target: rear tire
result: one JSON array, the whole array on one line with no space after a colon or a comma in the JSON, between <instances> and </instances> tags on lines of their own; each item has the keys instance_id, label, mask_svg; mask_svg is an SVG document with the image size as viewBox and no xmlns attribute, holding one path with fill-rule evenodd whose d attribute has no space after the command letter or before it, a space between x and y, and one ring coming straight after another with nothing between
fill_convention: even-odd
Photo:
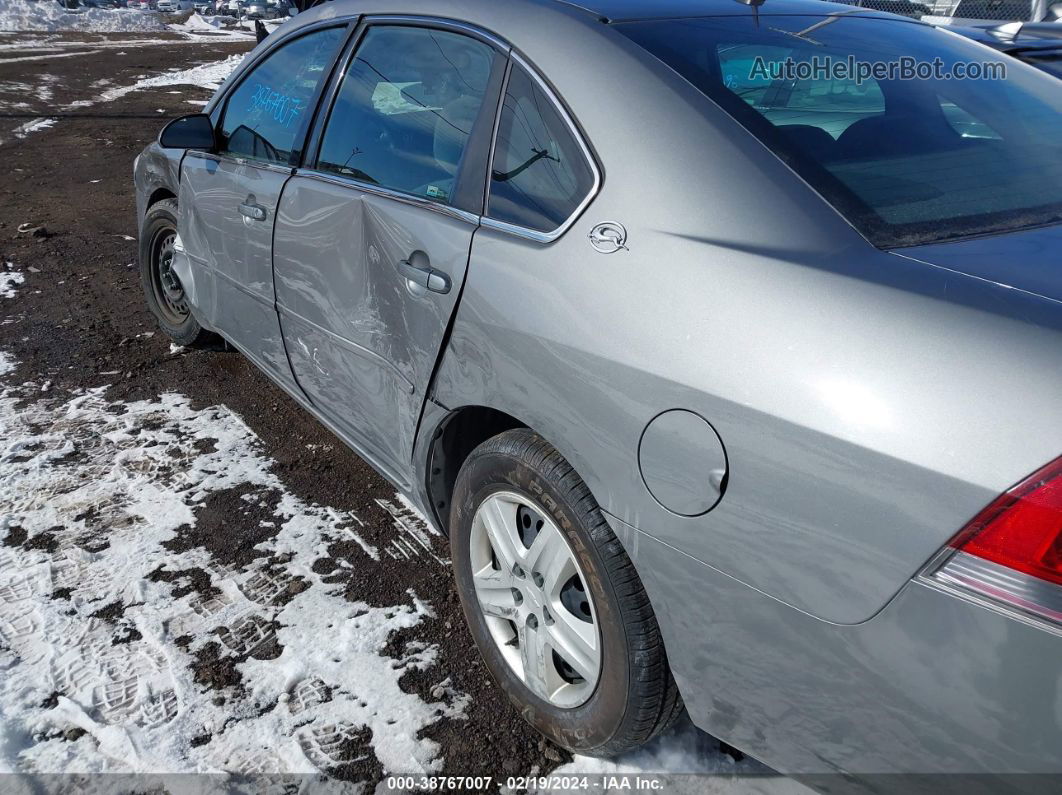
<instances>
[{"instance_id":1,"label":"rear tire","mask_svg":"<svg viewBox=\"0 0 1062 795\"><path fill-rule=\"evenodd\" d=\"M576 753L610 757L638 747L673 725L685 711L665 653L656 619L634 566L609 526L589 490L566 460L536 433L519 428L490 439L471 452L457 478L451 512L451 545L458 590L468 625L491 674L527 722L555 743ZM583 645L566 640L570 625L584 638ZM565 580L567 593L549 585L552 581ZM588 624L596 629L596 647ZM567 553L572 560L558 563Z\"/></svg>"},{"instance_id":2,"label":"rear tire","mask_svg":"<svg viewBox=\"0 0 1062 795\"><path fill-rule=\"evenodd\" d=\"M172 269L175 242L177 234L177 201L166 198L149 207L141 226L139 255L140 279L147 304L162 330L178 345L192 347L214 346L221 340L218 336L202 328L191 312L179 279Z\"/></svg>"}]
</instances>

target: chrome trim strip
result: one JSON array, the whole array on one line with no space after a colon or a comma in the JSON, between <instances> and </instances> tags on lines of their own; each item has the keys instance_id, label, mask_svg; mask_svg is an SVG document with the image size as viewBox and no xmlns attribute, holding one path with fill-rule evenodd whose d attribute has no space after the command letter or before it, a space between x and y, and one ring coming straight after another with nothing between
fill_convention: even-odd
<instances>
[{"instance_id":1,"label":"chrome trim strip","mask_svg":"<svg viewBox=\"0 0 1062 795\"><path fill-rule=\"evenodd\" d=\"M303 167L296 170L295 176L360 191L390 199L423 209L449 216L473 225L479 225L480 217L467 211L421 198L414 195L357 180L352 178Z\"/></svg>"},{"instance_id":2,"label":"chrome trim strip","mask_svg":"<svg viewBox=\"0 0 1062 795\"><path fill-rule=\"evenodd\" d=\"M339 346L377 365L389 370L406 385L406 392L412 395L415 391L415 385L394 363L377 353L337 334L311 321L278 302L275 310L281 315L289 318L328 338Z\"/></svg>"},{"instance_id":3,"label":"chrome trim strip","mask_svg":"<svg viewBox=\"0 0 1062 795\"><path fill-rule=\"evenodd\" d=\"M956 551L933 571L921 578L964 592L969 593L1042 621L1047 621L1062 627L1062 587L1024 573L961 551Z\"/></svg>"},{"instance_id":4,"label":"chrome trim strip","mask_svg":"<svg viewBox=\"0 0 1062 795\"><path fill-rule=\"evenodd\" d=\"M187 150L185 155L214 162L218 164L228 163L240 166L251 167L284 175L291 176L294 169L289 165L283 165L266 161L262 161L251 158L238 156L227 152L219 153L200 150Z\"/></svg>"},{"instance_id":5,"label":"chrome trim strip","mask_svg":"<svg viewBox=\"0 0 1062 795\"><path fill-rule=\"evenodd\" d=\"M544 232L489 218L489 174L488 177L488 191L486 211L481 222L483 226L542 243L552 242L564 234L578 219L598 194L603 181L601 171L593 154L576 124L552 89L529 62L514 50L510 53L512 60L527 72L542 91L571 133L593 173L593 183L590 190L573 212L562 224L552 231ZM496 127L488 168L492 170L497 137ZM503 88L502 107L498 114L504 111L504 95L508 89L509 75Z\"/></svg>"}]
</instances>

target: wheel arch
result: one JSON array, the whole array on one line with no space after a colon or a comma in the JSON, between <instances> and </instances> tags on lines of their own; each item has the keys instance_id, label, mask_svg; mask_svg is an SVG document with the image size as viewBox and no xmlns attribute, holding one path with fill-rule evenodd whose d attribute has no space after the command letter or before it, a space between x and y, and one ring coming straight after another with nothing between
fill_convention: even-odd
<instances>
[{"instance_id":1,"label":"wheel arch","mask_svg":"<svg viewBox=\"0 0 1062 795\"><path fill-rule=\"evenodd\" d=\"M508 430L525 428L537 434L564 456L586 482L586 478L572 459L569 451L550 434L515 415L486 405L470 404L450 410L436 424L426 451L426 461L423 478L425 492L434 523L448 536L450 504L458 473L471 452L482 443Z\"/></svg>"},{"instance_id":2,"label":"wheel arch","mask_svg":"<svg viewBox=\"0 0 1062 795\"><path fill-rule=\"evenodd\" d=\"M449 520L450 502L458 474L469 454L482 443L503 432L517 428L531 428L528 424L513 416L497 409L480 405L467 405L450 411L437 425L428 450L425 487L435 522L445 534L449 536Z\"/></svg>"},{"instance_id":3,"label":"wheel arch","mask_svg":"<svg viewBox=\"0 0 1062 795\"><path fill-rule=\"evenodd\" d=\"M146 204L146 208L149 208L161 201L168 199L177 200L177 195L167 187L157 187L149 196Z\"/></svg>"},{"instance_id":4,"label":"wheel arch","mask_svg":"<svg viewBox=\"0 0 1062 795\"><path fill-rule=\"evenodd\" d=\"M584 481L600 506L604 507L586 471L587 461L563 443L560 433L549 433L537 423L528 422L519 415L486 405L468 404L458 408L448 410L428 434L421 434L421 438L429 439L421 455L424 462L421 476L422 490L431 519L444 534L449 536L449 518L452 496L458 473L470 453L483 442L506 431L524 427L540 436L563 456Z\"/></svg>"}]
</instances>

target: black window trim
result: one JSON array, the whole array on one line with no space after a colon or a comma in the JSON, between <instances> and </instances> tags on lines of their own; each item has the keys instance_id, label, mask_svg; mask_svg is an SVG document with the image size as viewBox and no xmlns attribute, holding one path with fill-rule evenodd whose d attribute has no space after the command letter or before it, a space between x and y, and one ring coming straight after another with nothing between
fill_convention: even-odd
<instances>
[{"instance_id":1,"label":"black window trim","mask_svg":"<svg viewBox=\"0 0 1062 795\"><path fill-rule=\"evenodd\" d=\"M435 201L407 192L320 170L316 166L324 131L338 97L341 84L360 46L368 32L372 27L393 26L441 30L465 35L489 45L507 62L511 52L511 46L493 33L466 22L440 17L413 15L377 14L361 16L350 40L337 59L335 68L315 113L311 133L303 153L302 161L295 171L296 175L357 190L391 199L459 219L476 226L482 222L483 204L475 212ZM493 128L497 122L504 93L504 78L498 87L495 109L489 106L491 98L487 98L479 113L492 123L492 134L486 160L481 170L485 179L490 167L490 154L493 150ZM502 73L507 76L509 68L504 64Z\"/></svg>"},{"instance_id":2,"label":"black window trim","mask_svg":"<svg viewBox=\"0 0 1062 795\"><path fill-rule=\"evenodd\" d=\"M303 37L328 29L343 30L340 42L333 53L332 63L306 106L312 110L302 122L293 142L293 147L287 164L269 162L223 152L199 153L212 160L237 163L282 173L292 174L300 161L306 149L309 134L314 128L324 90L332 81L336 64L347 46L352 34L357 28L359 16L353 16L323 20L298 29L274 42L245 65L241 65L237 79L225 87L224 94L217 98L210 110L210 118L216 130L220 125L233 95L257 68L280 49Z\"/></svg>"},{"instance_id":3,"label":"black window trim","mask_svg":"<svg viewBox=\"0 0 1062 795\"><path fill-rule=\"evenodd\" d=\"M484 213L481 222L482 226L541 243L549 243L558 239L574 224L600 192L603 176L598 161L581 130L557 94L530 62L514 49L510 54L510 63L502 89L502 100L499 104L488 161L488 173L485 198ZM512 71L516 67L521 68L544 94L547 100L568 128L591 170L593 177L593 182L589 190L570 215L555 229L545 232L491 218L489 214L489 190L490 184L489 171L493 165L497 144L497 138L504 101Z\"/></svg>"}]
</instances>

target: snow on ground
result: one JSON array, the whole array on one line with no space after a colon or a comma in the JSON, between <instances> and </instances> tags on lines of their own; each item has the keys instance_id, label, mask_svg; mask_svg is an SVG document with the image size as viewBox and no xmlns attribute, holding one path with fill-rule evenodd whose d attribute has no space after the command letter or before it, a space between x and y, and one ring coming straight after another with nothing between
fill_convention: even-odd
<instances>
[{"instance_id":1,"label":"snow on ground","mask_svg":"<svg viewBox=\"0 0 1062 795\"><path fill-rule=\"evenodd\" d=\"M15 128L12 132L15 137L21 139L34 132L52 127L57 122L55 118L40 117L29 121Z\"/></svg>"},{"instance_id":2,"label":"snow on ground","mask_svg":"<svg viewBox=\"0 0 1062 795\"><path fill-rule=\"evenodd\" d=\"M217 39L226 37L247 40L253 40L255 36L252 23L247 23L247 27L235 27L236 20L234 17L222 16L206 16L194 14L182 23L174 23L167 26L172 30L186 35L192 38L208 38Z\"/></svg>"},{"instance_id":3,"label":"snow on ground","mask_svg":"<svg viewBox=\"0 0 1062 795\"><path fill-rule=\"evenodd\" d=\"M113 101L134 91L146 89L178 85L192 85L215 91L227 77L242 62L243 55L233 55L221 61L204 64L186 69L175 69L156 76L144 78L131 85L107 89L98 97L97 101L108 102Z\"/></svg>"},{"instance_id":4,"label":"snow on ground","mask_svg":"<svg viewBox=\"0 0 1062 795\"><path fill-rule=\"evenodd\" d=\"M355 514L305 502L286 490L253 432L225 406L194 409L186 396L169 393L151 401L120 402L107 399L106 387L55 398L37 382L13 383L18 364L0 350L0 769L28 772L214 772L250 774L336 770L370 752L390 771L417 773L438 770L440 747L418 733L440 718L462 718L468 697L453 691L441 671L430 703L399 688L398 679L409 670L431 670L438 649L413 642L389 657L388 636L432 617L432 608L411 591L403 603L383 606L347 601L313 566L339 540L356 544L367 568L394 551L367 544L357 533L363 521ZM183 538L195 533L204 502L234 492L245 505L247 519L265 538L251 562L227 563ZM432 529L398 500L379 504L395 518L396 540L421 545L444 566ZM243 686L211 687L197 676L204 658L229 658ZM6 266L3 296L11 298L21 275Z\"/></svg>"},{"instance_id":5,"label":"snow on ground","mask_svg":"<svg viewBox=\"0 0 1062 795\"><path fill-rule=\"evenodd\" d=\"M348 602L311 569L330 543L351 539L363 549L365 566L379 559L380 551L357 536L358 516L304 503L285 490L248 427L224 406L195 411L186 397L168 393L155 402L111 403L102 388L65 400L39 399L40 385L7 386L0 395L0 525L7 545L0 548L0 717L6 735L0 743L0 765L38 772L307 772L338 767L350 742L370 747L389 771L429 772L439 766L439 747L417 733L441 717L459 717L466 697L447 691L437 704L401 691L397 681L408 669L427 669L435 662L435 648L419 648L396 660L383 653L390 634L433 615L411 591L408 603L382 607ZM221 565L201 548L173 552L174 538L196 524L196 507L217 492L239 488L250 510L278 498L271 520L278 534L256 548L267 554L241 569ZM193 679L192 661L210 642L236 657L247 692L222 698ZM191 571L207 571L214 594L191 591ZM193 737L213 737L207 744L192 747ZM99 616L121 613L117 626ZM12 545L25 538L42 540L36 544Z\"/></svg>"},{"instance_id":6,"label":"snow on ground","mask_svg":"<svg viewBox=\"0 0 1062 795\"><path fill-rule=\"evenodd\" d=\"M13 263L7 262L2 270L0 270L0 298L14 298L16 286L24 282L24 275L16 269ZM0 367L0 376L4 371Z\"/></svg>"},{"instance_id":7,"label":"snow on ground","mask_svg":"<svg viewBox=\"0 0 1062 795\"><path fill-rule=\"evenodd\" d=\"M135 10L90 9L71 12L51 0L0 0L0 31L52 31L71 30L97 32L159 31L166 29L157 14Z\"/></svg>"}]
</instances>

